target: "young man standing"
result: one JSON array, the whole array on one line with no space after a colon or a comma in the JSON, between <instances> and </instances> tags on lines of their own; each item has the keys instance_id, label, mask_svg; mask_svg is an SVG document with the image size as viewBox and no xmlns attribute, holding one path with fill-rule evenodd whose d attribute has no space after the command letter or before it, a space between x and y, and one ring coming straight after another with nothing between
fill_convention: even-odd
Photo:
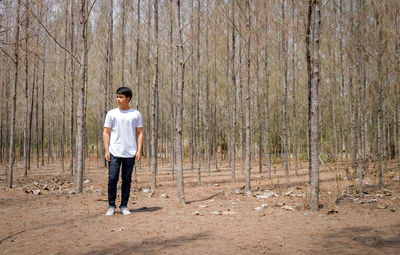
<instances>
[{"instance_id":1,"label":"young man standing","mask_svg":"<svg viewBox=\"0 0 400 255\"><path fill-rule=\"evenodd\" d=\"M103 141L105 149L105 158L108 162L109 169L108 188L108 197L109 207L106 216L114 215L116 206L117 185L119 178L120 167L121 169L121 177L122 181L121 192L121 199L120 210L123 215L127 215L132 214L127 207L130 193L132 171L135 163L140 160L143 140L142 118L140 112L130 107L129 103L132 97L132 92L130 88L124 87L119 87L116 92L116 96L118 107L113 109L108 112L105 119L103 135Z\"/></svg>"}]
</instances>

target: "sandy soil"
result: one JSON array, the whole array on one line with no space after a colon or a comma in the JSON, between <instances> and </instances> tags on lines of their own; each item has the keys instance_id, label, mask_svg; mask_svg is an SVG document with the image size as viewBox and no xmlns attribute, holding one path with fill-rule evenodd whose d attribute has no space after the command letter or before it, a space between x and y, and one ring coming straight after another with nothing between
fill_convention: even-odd
<instances>
[{"instance_id":1,"label":"sandy soil","mask_svg":"<svg viewBox=\"0 0 400 255\"><path fill-rule=\"evenodd\" d=\"M170 166L160 164L157 189L152 196L149 191L151 175L147 167L138 168L138 181L133 183L129 205L133 215L124 216L117 211L116 215L109 217L103 216L107 209L107 170L93 162L89 162L83 193L74 194L73 179L59 171L59 165L55 164L39 168L33 167L27 179L22 178L22 166L18 164L15 176L15 189L6 189L5 166L0 167L0 254L386 254L400 254L400 183L393 178L399 174L393 169L385 173L385 190L381 191L376 187L377 178L371 173L364 179L366 198L359 198L355 191L355 181L342 180L343 173L328 167L321 169L321 211L314 213L307 209L309 191L307 167L304 163L297 177L292 172L290 178L290 188L285 188L284 174L280 164L274 164L273 179L268 181L266 173L259 174L256 165L252 170L252 194L244 194L244 177L240 170L237 171L237 183L231 183L230 169L227 164L220 165L218 172L214 167L209 174L203 166L202 185L197 185L197 172L190 170L188 163L184 172L186 205L180 207L177 202L176 182L171 180Z\"/></svg>"}]
</instances>

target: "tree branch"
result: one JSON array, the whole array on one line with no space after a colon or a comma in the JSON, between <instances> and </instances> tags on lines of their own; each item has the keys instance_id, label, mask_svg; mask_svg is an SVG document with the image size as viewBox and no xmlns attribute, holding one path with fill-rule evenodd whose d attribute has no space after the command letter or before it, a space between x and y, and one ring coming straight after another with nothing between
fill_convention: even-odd
<instances>
[{"instance_id":1,"label":"tree branch","mask_svg":"<svg viewBox=\"0 0 400 255\"><path fill-rule=\"evenodd\" d=\"M20 3L24 5L26 9L30 11L30 12L33 16L35 18L45 31L53 40L59 47L65 51L81 66L81 65L80 61L76 58L74 54L72 53L58 42L56 38L51 34L41 21L30 8L23 3Z\"/></svg>"}]
</instances>

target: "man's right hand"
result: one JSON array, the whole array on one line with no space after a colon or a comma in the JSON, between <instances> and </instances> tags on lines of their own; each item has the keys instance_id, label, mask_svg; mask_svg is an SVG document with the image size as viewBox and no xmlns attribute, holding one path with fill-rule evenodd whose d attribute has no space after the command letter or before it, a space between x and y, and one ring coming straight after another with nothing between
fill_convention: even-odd
<instances>
[{"instance_id":1,"label":"man's right hand","mask_svg":"<svg viewBox=\"0 0 400 255\"><path fill-rule=\"evenodd\" d=\"M107 152L106 151L105 156L106 161L110 161L110 154L111 153Z\"/></svg>"}]
</instances>

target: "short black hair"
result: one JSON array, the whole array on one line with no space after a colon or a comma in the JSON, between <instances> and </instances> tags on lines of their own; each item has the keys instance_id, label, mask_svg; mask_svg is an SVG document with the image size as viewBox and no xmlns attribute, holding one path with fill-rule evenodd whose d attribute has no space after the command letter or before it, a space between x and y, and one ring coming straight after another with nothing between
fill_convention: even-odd
<instances>
[{"instance_id":1,"label":"short black hair","mask_svg":"<svg viewBox=\"0 0 400 255\"><path fill-rule=\"evenodd\" d=\"M132 97L132 90L130 88L126 87L121 87L116 90L116 94L120 94L125 95L125 96L130 98L131 101Z\"/></svg>"}]
</instances>

